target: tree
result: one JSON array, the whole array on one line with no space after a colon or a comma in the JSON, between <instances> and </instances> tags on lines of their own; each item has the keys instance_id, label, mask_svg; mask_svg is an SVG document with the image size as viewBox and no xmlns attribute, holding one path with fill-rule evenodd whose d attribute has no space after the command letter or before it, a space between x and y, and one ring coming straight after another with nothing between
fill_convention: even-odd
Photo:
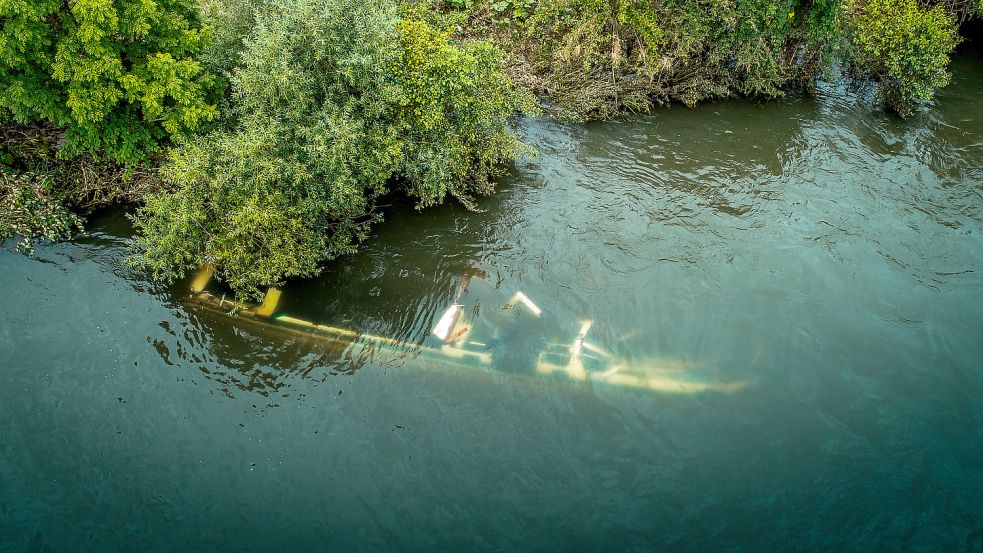
<instances>
[{"instance_id":1,"label":"tree","mask_svg":"<svg viewBox=\"0 0 983 553\"><path fill-rule=\"evenodd\" d=\"M862 72L868 73L880 83L880 92L887 105L902 116L911 115L919 104L932 99L937 88L947 85L951 77L946 69L958 39L954 18L940 5L924 8L919 6L916 0L869 0L854 9L852 42L856 50L855 61Z\"/></svg>"},{"instance_id":2,"label":"tree","mask_svg":"<svg viewBox=\"0 0 983 553\"><path fill-rule=\"evenodd\" d=\"M354 250L377 218L375 200L395 187L416 198L419 208L441 202L448 194L473 207L472 195L491 192L490 177L499 161L515 158L526 150L509 126L508 118L529 103L502 73L500 53L485 42L455 44L448 33L435 28L412 10L403 11L390 0L279 0L260 10L240 62L232 74L235 127L217 132L176 152L163 171L178 191L154 195L135 217L139 252L134 262L159 278L172 279L201 264L210 263L236 292L251 297L289 277L315 275L325 261Z\"/></svg>"},{"instance_id":3,"label":"tree","mask_svg":"<svg viewBox=\"0 0 983 553\"><path fill-rule=\"evenodd\" d=\"M130 164L143 160L165 138L191 132L218 115L215 106L207 101L215 81L194 58L209 41L211 30L201 25L196 3L191 0L0 0L0 107L8 110L19 123L45 121L65 132L60 155L70 157L83 152L102 153L113 161Z\"/></svg>"}]
</instances>

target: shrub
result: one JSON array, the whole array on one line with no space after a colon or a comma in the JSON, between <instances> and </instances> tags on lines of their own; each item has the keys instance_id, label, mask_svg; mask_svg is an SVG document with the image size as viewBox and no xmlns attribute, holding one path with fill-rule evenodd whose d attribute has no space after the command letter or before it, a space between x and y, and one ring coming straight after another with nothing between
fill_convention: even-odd
<instances>
[{"instance_id":1,"label":"shrub","mask_svg":"<svg viewBox=\"0 0 983 553\"><path fill-rule=\"evenodd\" d=\"M81 219L64 207L58 197L53 197L52 191L53 183L45 176L32 173L11 172L0 165L0 244L13 236L19 237L16 247L18 251L29 254L33 253L34 242L39 239L53 241L70 237L73 231L82 228Z\"/></svg>"},{"instance_id":2,"label":"shrub","mask_svg":"<svg viewBox=\"0 0 983 553\"><path fill-rule=\"evenodd\" d=\"M869 72L881 84L880 92L888 106L903 116L911 115L918 104L931 100L937 88L947 85L951 77L946 69L950 54L958 43L954 20L940 4L929 8L921 8L915 0L868 0L857 8L853 21L853 43L857 53L857 62L862 71Z\"/></svg>"},{"instance_id":3,"label":"shrub","mask_svg":"<svg viewBox=\"0 0 983 553\"><path fill-rule=\"evenodd\" d=\"M841 0L571 0L541 0L526 25L528 55L533 66L547 80L547 88L558 91L558 101L578 118L613 115L621 108L646 110L653 103L680 100L687 104L733 94L769 97L780 96L788 86L811 80L816 68L838 43Z\"/></svg>"},{"instance_id":4,"label":"shrub","mask_svg":"<svg viewBox=\"0 0 983 553\"><path fill-rule=\"evenodd\" d=\"M219 131L176 152L163 171L177 192L154 195L136 215L139 253L133 261L159 278L172 279L199 265L209 262L236 292L250 297L288 277L316 275L324 261L353 251L377 218L375 200L394 187L415 198L419 208L441 202L448 194L473 207L473 195L491 191L490 177L499 161L517 158L525 149L509 127L507 118L528 103L502 73L500 53L485 42L456 43L411 10L402 12L389 0L280 0L259 11L253 33L246 41L241 65L232 72L233 100L238 118L234 128Z\"/></svg>"},{"instance_id":5,"label":"shrub","mask_svg":"<svg viewBox=\"0 0 983 553\"><path fill-rule=\"evenodd\" d=\"M776 97L788 90L808 86L830 69L846 66L856 68L859 77L879 81L886 105L906 116L948 82L946 66L956 42L956 22L979 12L980 0L538 0L531 16L519 25L525 36L493 30L527 64L516 71L559 105L559 114L578 119L613 116L623 110L646 110L654 104L677 100L689 104L730 95ZM474 22L496 18L494 10L474 5Z\"/></svg>"},{"instance_id":6,"label":"shrub","mask_svg":"<svg viewBox=\"0 0 983 553\"><path fill-rule=\"evenodd\" d=\"M142 161L164 138L192 131L216 116L216 108L205 100L214 83L195 58L209 39L210 30L201 26L196 3L191 0L0 0L0 107L8 109L19 123L46 121L65 132L60 154L66 158L84 152L102 152L112 160L127 164Z\"/></svg>"},{"instance_id":7,"label":"shrub","mask_svg":"<svg viewBox=\"0 0 983 553\"><path fill-rule=\"evenodd\" d=\"M19 235L21 239L17 246L19 250L29 254L37 240L54 240L71 238L74 229L81 230L81 218L76 214L115 203L139 201L150 190L159 189L160 182L155 171L140 167L126 167L83 154L70 159L61 159L57 156L58 138L49 126L44 124L20 125L8 123L0 127L0 228L0 243L13 235Z\"/></svg>"}]
</instances>

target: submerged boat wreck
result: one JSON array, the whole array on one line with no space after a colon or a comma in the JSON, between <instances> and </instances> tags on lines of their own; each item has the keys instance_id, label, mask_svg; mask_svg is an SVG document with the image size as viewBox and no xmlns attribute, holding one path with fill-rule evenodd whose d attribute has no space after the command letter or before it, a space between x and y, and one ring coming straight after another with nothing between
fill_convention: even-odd
<instances>
[{"instance_id":1,"label":"submerged boat wreck","mask_svg":"<svg viewBox=\"0 0 983 553\"><path fill-rule=\"evenodd\" d=\"M465 305L456 301L446 309L433 326L428 340L420 344L412 344L391 337L368 334L303 319L278 310L283 291L271 287L260 304L241 303L211 288L215 269L204 267L191 280L189 302L195 306L262 326L283 330L342 346L350 346L358 343L403 350L410 347L415 364L436 363L507 373L535 374L603 385L641 389L669 393L734 392L746 387L746 382L705 381L689 379L691 367L679 360L651 359L637 364L623 359L587 339L594 325L592 320L577 321L575 334L569 336L569 342L546 339L521 343L521 337L539 334L536 329L546 325L543 309L521 291L515 292L501 307L501 311L511 314L497 325L489 316L466 311ZM467 288L470 279L466 277L459 288L457 300ZM515 326L511 332L502 332L503 326Z\"/></svg>"}]
</instances>

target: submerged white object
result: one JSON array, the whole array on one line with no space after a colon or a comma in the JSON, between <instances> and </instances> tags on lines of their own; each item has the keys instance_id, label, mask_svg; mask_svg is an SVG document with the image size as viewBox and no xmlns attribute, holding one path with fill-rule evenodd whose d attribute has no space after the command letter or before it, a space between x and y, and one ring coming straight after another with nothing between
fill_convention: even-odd
<instances>
[{"instance_id":1,"label":"submerged white object","mask_svg":"<svg viewBox=\"0 0 983 553\"><path fill-rule=\"evenodd\" d=\"M536 369L541 374L564 373L572 379L672 393L694 393L707 392L732 393L743 389L751 383L744 381L723 382L719 381L702 382L676 376L688 370L689 364L681 360L669 359L648 359L641 367L627 362L585 339L593 325L590 320L581 320L579 330L572 344L551 343L537 358ZM204 291L214 272L206 267L193 280L191 298L202 305L225 314L242 313L241 320L288 326L290 330L324 338L333 343L355 344L362 341L385 347L398 347L402 353L406 341L386 337L359 333L352 330L323 325L275 312L280 296L280 290L270 289L262 305L246 304ZM432 332L445 343L440 347L418 346L421 355L431 352L441 355L444 361L478 363L491 367L494 358L485 343L467 339L470 323L461 320L464 305L455 303L444 312ZM511 308L520 302L538 317L542 311L526 296L518 291L504 307ZM589 369L584 363L588 360L593 364Z\"/></svg>"},{"instance_id":2,"label":"submerged white object","mask_svg":"<svg viewBox=\"0 0 983 553\"><path fill-rule=\"evenodd\" d=\"M530 298L520 291L513 296L506 305L508 307L512 307L517 303L521 303L525 306L537 317L541 316L542 311Z\"/></svg>"},{"instance_id":3,"label":"submerged white object","mask_svg":"<svg viewBox=\"0 0 983 553\"><path fill-rule=\"evenodd\" d=\"M586 371L581 356L584 340L593 323L591 320L581 321L581 327L575 340L570 348L570 359L565 370L571 376L578 379L586 379Z\"/></svg>"},{"instance_id":4,"label":"submerged white object","mask_svg":"<svg viewBox=\"0 0 983 553\"><path fill-rule=\"evenodd\" d=\"M464 307L462 304L454 304L445 311L431 332L444 342L449 340Z\"/></svg>"},{"instance_id":5,"label":"submerged white object","mask_svg":"<svg viewBox=\"0 0 983 553\"><path fill-rule=\"evenodd\" d=\"M571 356L574 358L579 358L584 344L584 339L592 326L593 322L592 320L581 321L581 327L575 340L570 349Z\"/></svg>"}]
</instances>

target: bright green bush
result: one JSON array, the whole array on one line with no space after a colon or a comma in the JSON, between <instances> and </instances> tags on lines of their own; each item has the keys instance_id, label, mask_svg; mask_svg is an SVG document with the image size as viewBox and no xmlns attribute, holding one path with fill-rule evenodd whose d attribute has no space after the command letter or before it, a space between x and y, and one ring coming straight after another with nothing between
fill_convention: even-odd
<instances>
[{"instance_id":1,"label":"bright green bush","mask_svg":"<svg viewBox=\"0 0 983 553\"><path fill-rule=\"evenodd\" d=\"M488 42L475 42L459 45L451 41L449 32L436 30L423 19L402 19L398 26L399 56L390 67L398 89L394 98L397 109L391 125L401 130L401 155L392 172L403 179L403 189L418 199L418 208L439 204L447 194L474 209L472 194L490 194L494 188L489 179L502 159L513 160L526 150L507 126L507 116L531 108L531 99L520 94L503 72L500 52Z\"/></svg>"},{"instance_id":2,"label":"bright green bush","mask_svg":"<svg viewBox=\"0 0 983 553\"><path fill-rule=\"evenodd\" d=\"M954 20L941 5L922 9L915 0L868 0L856 8L853 20L853 43L857 53L857 63L862 70L871 73L880 83L882 95L888 105L903 116L910 115L919 104L932 99L937 88L947 85L951 77L946 69L949 61L949 56L957 44L957 35Z\"/></svg>"},{"instance_id":3,"label":"bright green bush","mask_svg":"<svg viewBox=\"0 0 983 553\"><path fill-rule=\"evenodd\" d=\"M130 164L140 161L165 138L195 130L216 116L216 108L206 100L214 82L195 58L210 38L210 30L200 25L197 3L191 0L0 0L0 106L10 111L19 123L45 121L64 131L63 156L68 157L84 152L103 153L114 161Z\"/></svg>"},{"instance_id":4,"label":"bright green bush","mask_svg":"<svg viewBox=\"0 0 983 553\"><path fill-rule=\"evenodd\" d=\"M441 202L448 194L473 207L473 195L491 192L490 176L500 161L517 158L525 149L508 125L508 118L528 102L502 73L500 53L484 42L457 43L410 10L402 12L389 0L280 0L259 11L254 32L246 41L241 63L232 73L233 101L237 114L235 127L212 134L177 151L163 170L177 192L152 196L135 217L140 251L134 262L160 278L174 278L199 265L210 263L236 292L250 297L288 277L316 275L324 261L353 251L376 219L375 199L395 188L416 199L419 208Z\"/></svg>"}]
</instances>

